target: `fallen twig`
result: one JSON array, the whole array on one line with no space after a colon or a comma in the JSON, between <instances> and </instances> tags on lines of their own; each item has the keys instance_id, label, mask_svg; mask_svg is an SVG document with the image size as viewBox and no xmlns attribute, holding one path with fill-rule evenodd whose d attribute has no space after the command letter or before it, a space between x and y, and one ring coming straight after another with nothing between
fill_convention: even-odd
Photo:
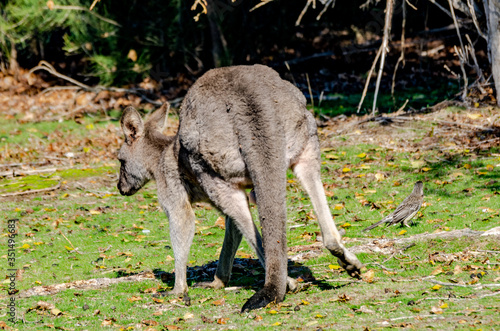
<instances>
[{"instance_id":1,"label":"fallen twig","mask_svg":"<svg viewBox=\"0 0 500 331\"><path fill-rule=\"evenodd\" d=\"M490 253L495 254L500 254L500 251L486 250L475 250L478 252Z\"/></svg>"},{"instance_id":2,"label":"fallen twig","mask_svg":"<svg viewBox=\"0 0 500 331\"><path fill-rule=\"evenodd\" d=\"M155 278L154 273L148 271L135 275L118 278L98 278L94 279L73 281L74 282L42 286L37 286L19 293L18 298L25 298L34 296L51 295L55 294L68 289L76 289L80 290L99 289L115 284L124 282L141 281L150 280Z\"/></svg>"},{"instance_id":3,"label":"fallen twig","mask_svg":"<svg viewBox=\"0 0 500 331\"><path fill-rule=\"evenodd\" d=\"M0 177L13 177L20 176L33 175L45 173L51 173L55 172L59 170L63 170L70 169L65 167L66 168L49 168L43 169L23 170L17 170L13 169L8 171L0 172Z\"/></svg>"},{"instance_id":4,"label":"fallen twig","mask_svg":"<svg viewBox=\"0 0 500 331\"><path fill-rule=\"evenodd\" d=\"M59 189L61 186L61 184L59 183L55 186L51 187L42 189L32 190L21 191L17 192L1 194L0 197L6 197L17 196L21 195L34 194L52 191Z\"/></svg>"},{"instance_id":5,"label":"fallen twig","mask_svg":"<svg viewBox=\"0 0 500 331\"><path fill-rule=\"evenodd\" d=\"M71 242L64 234L60 229L59 232L65 239L66 239L73 249L74 251L75 249L75 248L73 244Z\"/></svg>"},{"instance_id":6,"label":"fallen twig","mask_svg":"<svg viewBox=\"0 0 500 331\"><path fill-rule=\"evenodd\" d=\"M365 263L365 267L367 265L372 265L377 266L384 270L392 272L398 271L398 269L395 269L386 267L379 263L375 262L370 262L372 263Z\"/></svg>"},{"instance_id":7,"label":"fallen twig","mask_svg":"<svg viewBox=\"0 0 500 331\"><path fill-rule=\"evenodd\" d=\"M482 284L468 285L464 284L450 283L438 281L434 279L425 279L426 281L440 285L445 286L451 286L467 288L480 289L484 287L500 287L500 284Z\"/></svg>"}]
</instances>

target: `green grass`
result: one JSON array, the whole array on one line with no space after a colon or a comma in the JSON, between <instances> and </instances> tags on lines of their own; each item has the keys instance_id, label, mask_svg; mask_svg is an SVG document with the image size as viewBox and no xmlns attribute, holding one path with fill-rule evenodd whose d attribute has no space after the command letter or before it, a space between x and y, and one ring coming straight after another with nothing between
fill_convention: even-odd
<instances>
[{"instance_id":1,"label":"green grass","mask_svg":"<svg viewBox=\"0 0 500 331\"><path fill-rule=\"evenodd\" d=\"M393 97L390 93L379 95L377 105L379 113L388 113L396 111L408 101L408 105L416 109L427 107L445 99L453 99L455 95L460 89L458 85L449 81L447 85L440 82L433 86L426 86L400 90L396 90ZM362 93L343 94L337 93L328 95L326 99L319 103L319 100L315 100L315 105L314 109L315 115L337 116L342 114L349 115L356 114L357 110ZM366 97L360 110L360 114L364 114L371 113L374 95L373 91L369 91L366 95Z\"/></svg>"},{"instance_id":2,"label":"green grass","mask_svg":"<svg viewBox=\"0 0 500 331\"><path fill-rule=\"evenodd\" d=\"M444 282L498 284L500 255L483 251L500 251L498 237L478 237L418 241L403 252L388 256L375 252L358 254L359 259L367 265L367 276L373 271L371 282L352 280L325 251L301 264L290 263L290 275L303 280L300 292L288 295L283 303L246 314L239 314L242 305L263 283L264 271L255 261L256 256L244 241L240 247L230 286L241 286L237 291L190 289L191 306L186 306L181 298L167 297L154 301L150 290L172 289L173 283L173 251L170 245L168 220L159 206L154 183L150 183L135 196L121 197L116 188L116 179L109 177L118 172L116 163L104 158L99 162L39 176L24 176L0 180L1 193L49 187L59 182L64 183L61 190L40 195L4 199L0 205L2 234L0 238L2 271L7 263L7 219L19 218L15 249L17 269L21 269L16 285L21 292L34 287L103 277L112 278L144 272L166 273L165 283L159 279L117 284L96 290L67 290L51 296L36 296L16 300L18 317L26 320L13 326L21 331L54 328L79 330L136 329L140 323L155 330L170 329L244 329L251 330L284 329L386 329L400 327L471 330L499 329L500 325L498 296L483 296L499 289L449 286L433 289L434 284L421 278L435 275L434 279ZM400 152L371 145L351 144L322 150L322 176L335 222L346 229L346 244L350 247L385 238L403 238L423 233L444 232L467 228L480 231L499 226L500 156L495 149L478 152L464 150ZM215 224L220 215L215 209L205 205L197 205L195 211L197 220L196 233L189 257L188 284L213 278L214 264L205 265L218 259L224 231ZM309 198L290 172L287 187L288 229L288 247L315 244L319 230ZM366 233L361 230L391 212L409 193L417 179L424 182L425 204L410 228L380 227ZM86 137L91 120L85 125L54 123L38 132L59 130L75 137ZM7 280L0 284L0 315L4 315L8 286ZM63 313L58 315L36 308L39 301L50 302ZM15 125L23 132L34 124ZM429 124L422 123L421 134L429 130ZM252 205L252 212L256 219L256 207ZM3 130L9 132L9 120ZM406 244L395 244L399 248L405 248ZM479 280L471 277L478 274L482 275Z\"/></svg>"}]
</instances>

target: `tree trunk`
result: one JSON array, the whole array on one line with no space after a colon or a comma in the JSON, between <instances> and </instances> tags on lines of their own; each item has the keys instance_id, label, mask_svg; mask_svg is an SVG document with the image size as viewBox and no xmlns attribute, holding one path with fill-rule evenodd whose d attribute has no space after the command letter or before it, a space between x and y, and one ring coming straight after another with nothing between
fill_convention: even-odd
<instances>
[{"instance_id":1,"label":"tree trunk","mask_svg":"<svg viewBox=\"0 0 500 331\"><path fill-rule=\"evenodd\" d=\"M489 58L491 63L493 79L494 79L496 94L497 101L497 105L500 106L500 25L500 0L484 0L484 5L487 18L488 32L488 44Z\"/></svg>"},{"instance_id":2,"label":"tree trunk","mask_svg":"<svg viewBox=\"0 0 500 331\"><path fill-rule=\"evenodd\" d=\"M227 50L227 43L225 38L222 32L219 22L219 16L217 12L217 3L213 0L209 0L207 8L207 18L209 23L210 33L212 41L212 55L215 67L219 67L231 64L228 62Z\"/></svg>"},{"instance_id":3,"label":"tree trunk","mask_svg":"<svg viewBox=\"0 0 500 331\"><path fill-rule=\"evenodd\" d=\"M19 66L17 60L17 49L16 49L14 40L10 39L11 49L9 61L9 70L12 76L13 75L16 79L18 78L19 70Z\"/></svg>"}]
</instances>

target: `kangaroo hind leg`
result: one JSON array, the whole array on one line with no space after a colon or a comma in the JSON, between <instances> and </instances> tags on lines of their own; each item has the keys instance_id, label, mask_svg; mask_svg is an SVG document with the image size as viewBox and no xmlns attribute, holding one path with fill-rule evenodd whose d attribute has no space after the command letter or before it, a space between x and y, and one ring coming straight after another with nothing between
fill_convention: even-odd
<instances>
[{"instance_id":1,"label":"kangaroo hind leg","mask_svg":"<svg viewBox=\"0 0 500 331\"><path fill-rule=\"evenodd\" d=\"M225 235L214 279L212 282L201 282L194 285L196 287L220 289L225 287L229 282L234 259L237 250L242 240L242 234L231 217L226 216L225 221Z\"/></svg>"},{"instance_id":2,"label":"kangaroo hind leg","mask_svg":"<svg viewBox=\"0 0 500 331\"><path fill-rule=\"evenodd\" d=\"M336 227L331 214L324 191L320 176L320 158L319 143L316 137L310 139L298 160L293 166L293 171L303 186L310 198L317 216L323 238L324 246L330 251L332 255L336 256L340 265L348 272L350 276L358 278L361 272L360 270L363 266L356 256L343 246L340 234Z\"/></svg>"}]
</instances>

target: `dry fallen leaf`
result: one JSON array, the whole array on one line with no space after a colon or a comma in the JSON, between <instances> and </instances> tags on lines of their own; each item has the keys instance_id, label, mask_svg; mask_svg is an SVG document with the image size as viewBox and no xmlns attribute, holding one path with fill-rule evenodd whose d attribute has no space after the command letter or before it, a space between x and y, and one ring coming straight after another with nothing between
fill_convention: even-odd
<instances>
[{"instance_id":1,"label":"dry fallen leaf","mask_svg":"<svg viewBox=\"0 0 500 331\"><path fill-rule=\"evenodd\" d=\"M128 301L133 302L142 300L142 298L137 296L132 296L132 297L127 299Z\"/></svg>"},{"instance_id":2,"label":"dry fallen leaf","mask_svg":"<svg viewBox=\"0 0 500 331\"><path fill-rule=\"evenodd\" d=\"M373 282L375 273L373 269L371 269L369 270L363 274L362 275L362 279L366 282L371 283Z\"/></svg>"},{"instance_id":3,"label":"dry fallen leaf","mask_svg":"<svg viewBox=\"0 0 500 331\"><path fill-rule=\"evenodd\" d=\"M221 229L225 229L225 218L221 216L219 217L218 217L214 225L215 226L219 227Z\"/></svg>"},{"instance_id":4,"label":"dry fallen leaf","mask_svg":"<svg viewBox=\"0 0 500 331\"><path fill-rule=\"evenodd\" d=\"M431 289L436 291L440 289L442 286L438 284L437 284L432 287L431 288Z\"/></svg>"},{"instance_id":5,"label":"dry fallen leaf","mask_svg":"<svg viewBox=\"0 0 500 331\"><path fill-rule=\"evenodd\" d=\"M439 274L442 273L443 273L443 268L440 266L436 267L432 272L431 275L435 275L434 276Z\"/></svg>"},{"instance_id":6,"label":"dry fallen leaf","mask_svg":"<svg viewBox=\"0 0 500 331\"><path fill-rule=\"evenodd\" d=\"M443 310L439 307L435 307L435 306L431 308L431 314L442 314L443 312Z\"/></svg>"},{"instance_id":7,"label":"dry fallen leaf","mask_svg":"<svg viewBox=\"0 0 500 331\"><path fill-rule=\"evenodd\" d=\"M216 306L220 306L225 304L225 298L221 298L223 299L213 301L212 304L212 305Z\"/></svg>"},{"instance_id":8,"label":"dry fallen leaf","mask_svg":"<svg viewBox=\"0 0 500 331\"><path fill-rule=\"evenodd\" d=\"M376 172L375 177L377 180L377 181L381 182L380 181L384 180L385 176L385 175L381 173L377 173Z\"/></svg>"}]
</instances>

